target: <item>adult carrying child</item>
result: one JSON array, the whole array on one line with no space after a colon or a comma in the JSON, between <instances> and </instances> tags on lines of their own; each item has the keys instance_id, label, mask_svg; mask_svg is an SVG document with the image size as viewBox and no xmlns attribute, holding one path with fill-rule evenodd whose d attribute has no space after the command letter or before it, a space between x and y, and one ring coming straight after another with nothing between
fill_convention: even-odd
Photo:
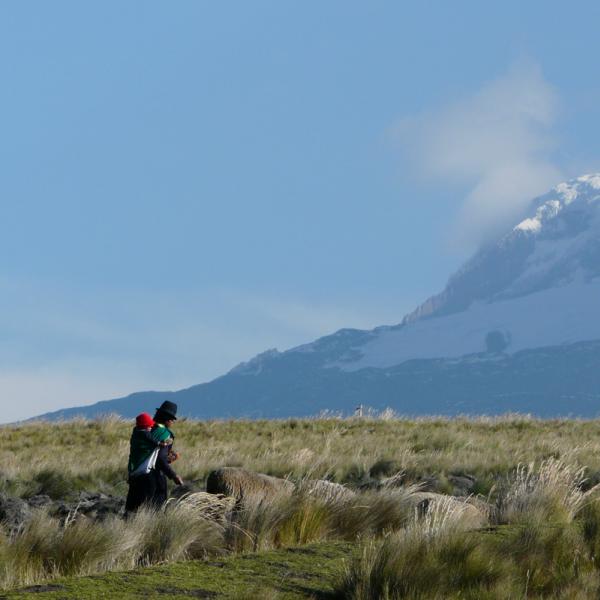
<instances>
[{"instance_id":1,"label":"adult carrying child","mask_svg":"<svg viewBox=\"0 0 600 600\"><path fill-rule=\"evenodd\" d=\"M148 414L143 413L136 418L136 426L132 433L130 444L130 453L128 465L128 476L129 489L125 508L127 514L133 513L143 505L159 508L167 501L167 478L172 480L178 485L183 485L183 480L175 472L170 464L177 455L172 450L175 434L170 430L176 418L177 405L166 400L157 410L153 420Z\"/></svg>"}]
</instances>

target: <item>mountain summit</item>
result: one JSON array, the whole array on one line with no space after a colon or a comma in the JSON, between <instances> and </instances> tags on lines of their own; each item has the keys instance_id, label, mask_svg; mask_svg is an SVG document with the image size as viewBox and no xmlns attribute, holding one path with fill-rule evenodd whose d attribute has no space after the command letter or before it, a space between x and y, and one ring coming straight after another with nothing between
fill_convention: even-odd
<instances>
[{"instance_id":1,"label":"mountain summit","mask_svg":"<svg viewBox=\"0 0 600 600\"><path fill-rule=\"evenodd\" d=\"M561 184L545 195L535 200L527 214L514 228L493 244L481 250L461 269L450 280L445 290L440 294L429 299L412 313L405 318L404 323L427 317L445 315L465 310L475 302L490 302L518 297L575 282L589 282L600 275L600 175L587 175Z\"/></svg>"},{"instance_id":2,"label":"mountain summit","mask_svg":"<svg viewBox=\"0 0 600 600\"><path fill-rule=\"evenodd\" d=\"M532 412L541 416L568 415L592 416L600 413L600 256L600 175L587 175L561 184L535 201L511 230L479 251L449 281L443 292L427 300L399 324L366 331L347 329L284 352L270 349L213 381L176 392L146 392L81 408L59 411L45 417L93 416L113 411L130 417L160 398L178 401L183 414L196 417L277 417L313 415L323 410L351 412L357 402L378 408L390 407L407 414L501 413L508 411Z\"/></svg>"},{"instance_id":3,"label":"mountain summit","mask_svg":"<svg viewBox=\"0 0 600 600\"><path fill-rule=\"evenodd\" d=\"M451 278L443 292L429 299L407 316L399 326L377 329L375 337L364 344L355 360L343 355L341 368L388 367L415 358L454 358L496 349L511 353L522 350L600 339L600 321L597 317L600 295L600 175L587 175L560 185L547 194L535 200L522 220L494 243L483 248Z\"/></svg>"}]
</instances>

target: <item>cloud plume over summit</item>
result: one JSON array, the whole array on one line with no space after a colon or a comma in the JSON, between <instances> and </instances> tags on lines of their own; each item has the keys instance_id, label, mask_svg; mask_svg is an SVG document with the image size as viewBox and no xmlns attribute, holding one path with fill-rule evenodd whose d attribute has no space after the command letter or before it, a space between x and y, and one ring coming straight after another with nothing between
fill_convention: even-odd
<instances>
[{"instance_id":1,"label":"cloud plume over summit","mask_svg":"<svg viewBox=\"0 0 600 600\"><path fill-rule=\"evenodd\" d=\"M506 74L487 83L473 94L442 108L402 119L395 130L403 149L421 176L443 182L465 186L468 191L460 210L457 226L457 237L468 244L478 244L503 227L523 209L530 200L561 180L563 174L553 159L555 141L552 131L558 112L559 100L556 91L544 78L539 66L531 63L522 63L513 66Z\"/></svg>"}]
</instances>

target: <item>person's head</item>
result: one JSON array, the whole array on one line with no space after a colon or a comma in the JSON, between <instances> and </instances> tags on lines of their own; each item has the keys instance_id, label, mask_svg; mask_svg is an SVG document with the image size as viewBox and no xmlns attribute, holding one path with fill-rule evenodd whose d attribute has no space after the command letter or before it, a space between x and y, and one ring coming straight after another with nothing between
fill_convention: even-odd
<instances>
[{"instance_id":1,"label":"person's head","mask_svg":"<svg viewBox=\"0 0 600 600\"><path fill-rule=\"evenodd\" d=\"M157 412L154 417L154 421L159 424L166 426L167 428L171 428L174 422L174 419L157 411Z\"/></svg>"},{"instance_id":2,"label":"person's head","mask_svg":"<svg viewBox=\"0 0 600 600\"><path fill-rule=\"evenodd\" d=\"M161 405L156 411L154 419L155 422L162 424L169 428L173 425L174 422L177 418L177 404L169 401L164 401Z\"/></svg>"},{"instance_id":3,"label":"person's head","mask_svg":"<svg viewBox=\"0 0 600 600\"><path fill-rule=\"evenodd\" d=\"M151 416L147 413L142 413L136 417L136 426L138 429L151 430L155 423Z\"/></svg>"}]
</instances>

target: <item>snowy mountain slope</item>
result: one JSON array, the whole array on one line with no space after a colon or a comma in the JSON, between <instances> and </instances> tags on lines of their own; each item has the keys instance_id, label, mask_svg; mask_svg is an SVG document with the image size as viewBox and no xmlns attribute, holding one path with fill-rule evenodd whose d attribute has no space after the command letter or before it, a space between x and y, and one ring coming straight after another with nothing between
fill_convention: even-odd
<instances>
[{"instance_id":1,"label":"snowy mountain slope","mask_svg":"<svg viewBox=\"0 0 600 600\"><path fill-rule=\"evenodd\" d=\"M501 351L509 354L523 350L600 339L600 280L588 284L574 283L566 286L548 289L517 298L489 303L476 301L467 310L436 318L423 319L406 324L399 328L388 328L380 331L379 335L360 347L360 358L342 357L333 364L347 370L355 370L367 367L386 368L413 359L454 358L469 354Z\"/></svg>"},{"instance_id":2,"label":"snowy mountain slope","mask_svg":"<svg viewBox=\"0 0 600 600\"><path fill-rule=\"evenodd\" d=\"M522 220L509 232L494 243L482 249L451 278L443 292L429 299L404 319L404 323L465 310L475 301L491 302L501 299L512 298L577 281L589 281L600 276L600 175L587 175L559 185L547 194L535 200Z\"/></svg>"},{"instance_id":3,"label":"snowy mountain slope","mask_svg":"<svg viewBox=\"0 0 600 600\"><path fill-rule=\"evenodd\" d=\"M549 193L534 201L524 218L508 233L479 252L450 279L444 291L428 300L395 327L382 327L360 336L355 334L355 344L346 345L346 351L337 354L327 365L350 371L367 367L386 368L412 359L453 358L469 354L496 351L513 353L521 350L600 339L600 320L597 316L600 305L600 175L587 175L558 186ZM315 344L291 350L309 351Z\"/></svg>"},{"instance_id":4,"label":"snowy mountain slope","mask_svg":"<svg viewBox=\"0 0 600 600\"><path fill-rule=\"evenodd\" d=\"M566 415L595 416L600 414L600 189L600 175L588 175L562 184L535 201L510 231L480 251L450 278L445 289L405 317L401 324L365 331L346 329L284 352L269 350L236 367L216 380L175 392L145 392L80 408L59 411L45 417L93 416L114 412L128 416L153 408L159 398L178 401L182 414L200 418L233 417L280 417L313 415L323 410L351 412L358 402L377 408L391 407L405 414L437 414L529 412L545 416Z\"/></svg>"}]
</instances>

